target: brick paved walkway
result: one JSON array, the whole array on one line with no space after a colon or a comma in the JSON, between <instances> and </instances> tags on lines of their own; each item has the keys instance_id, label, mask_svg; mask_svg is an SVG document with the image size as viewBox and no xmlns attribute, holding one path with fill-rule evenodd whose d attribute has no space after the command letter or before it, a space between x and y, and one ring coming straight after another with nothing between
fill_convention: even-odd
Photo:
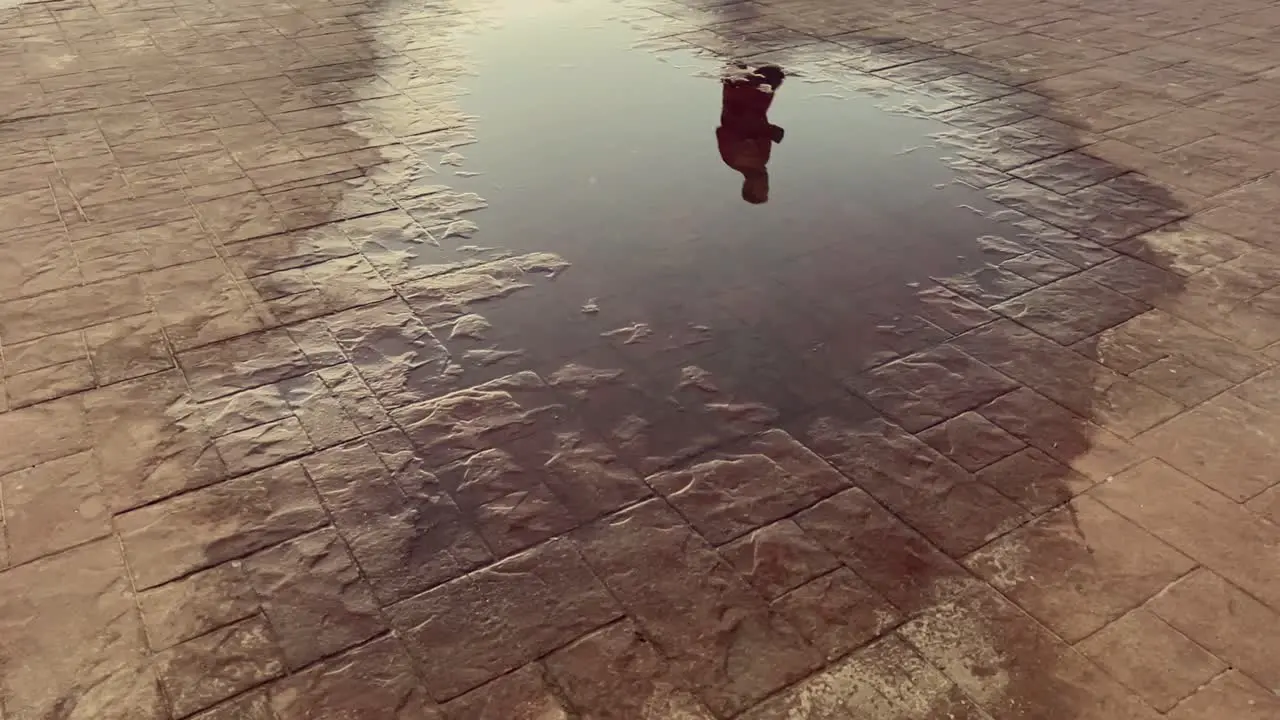
<instances>
[{"instance_id":1,"label":"brick paved walkway","mask_svg":"<svg viewBox=\"0 0 1280 720\"><path fill-rule=\"evenodd\" d=\"M600 312L591 312L574 257L536 236L486 249L466 244L487 201L453 189L444 168L473 137L465 96L467 59L455 40L492 19L487 1L55 0L0 8L0 508L0 717L4 720L337 720L1074 719L1275 720L1280 706L1280 251L1273 227L1280 207L1280 9L1263 0L1105 2L722 0L640 0L616 11L659 49L763 56L950 126L939 138L958 176L1004 208L1007 237L965 239L978 265L934 280L919 276L890 305L857 301L840 283L841 248L815 249L720 297L714 324L685 308L658 318L598 281ZM766 360L706 336L734 316L778 352Z\"/></svg>"}]
</instances>

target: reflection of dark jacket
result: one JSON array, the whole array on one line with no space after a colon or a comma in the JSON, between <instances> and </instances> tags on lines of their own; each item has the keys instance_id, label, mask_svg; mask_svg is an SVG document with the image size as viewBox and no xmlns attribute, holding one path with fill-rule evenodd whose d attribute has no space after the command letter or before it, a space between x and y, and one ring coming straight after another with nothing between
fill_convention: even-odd
<instances>
[{"instance_id":1,"label":"reflection of dark jacket","mask_svg":"<svg viewBox=\"0 0 1280 720\"><path fill-rule=\"evenodd\" d=\"M783 129L768 122L767 113L773 100L770 84L760 83L745 79L733 79L723 82L721 123L716 132L719 151L723 161L730 167L744 174L763 170L769 161L772 143L782 141Z\"/></svg>"}]
</instances>

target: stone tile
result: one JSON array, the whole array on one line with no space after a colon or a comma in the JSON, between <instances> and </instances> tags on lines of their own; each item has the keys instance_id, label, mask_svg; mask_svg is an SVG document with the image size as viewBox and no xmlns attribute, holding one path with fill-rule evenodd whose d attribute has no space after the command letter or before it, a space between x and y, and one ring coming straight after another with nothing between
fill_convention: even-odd
<instances>
[{"instance_id":1,"label":"stone tile","mask_svg":"<svg viewBox=\"0 0 1280 720\"><path fill-rule=\"evenodd\" d=\"M989 265L981 269L950 277L937 279L941 284L960 295L984 307L989 307L1036 288L1036 283L1015 273L993 265Z\"/></svg>"},{"instance_id":2,"label":"stone tile","mask_svg":"<svg viewBox=\"0 0 1280 720\"><path fill-rule=\"evenodd\" d=\"M1091 489L1097 482L1055 460L1037 448L1026 448L977 472L976 478L1036 515L1040 515Z\"/></svg>"},{"instance_id":3,"label":"stone tile","mask_svg":"<svg viewBox=\"0 0 1280 720\"><path fill-rule=\"evenodd\" d=\"M1097 502L1085 496L1001 538L965 559L964 564L1068 642L1076 643L1160 591L1163 587L1195 567L1195 563Z\"/></svg>"},{"instance_id":4,"label":"stone tile","mask_svg":"<svg viewBox=\"0 0 1280 720\"><path fill-rule=\"evenodd\" d=\"M1227 668L1225 663L1148 611L1138 608L1076 645L1078 650L1140 696L1157 710L1167 712L1182 699L1191 694Z\"/></svg>"},{"instance_id":5,"label":"stone tile","mask_svg":"<svg viewBox=\"0 0 1280 720\"><path fill-rule=\"evenodd\" d=\"M265 690L258 690L230 699L192 717L195 720L277 720L271 709L269 697Z\"/></svg>"},{"instance_id":6,"label":"stone tile","mask_svg":"<svg viewBox=\"0 0 1280 720\"><path fill-rule=\"evenodd\" d=\"M912 613L944 600L972 585L974 581L971 575L863 491L854 489L843 492L797 515L795 520L805 532L819 542L903 612Z\"/></svg>"},{"instance_id":7,"label":"stone tile","mask_svg":"<svg viewBox=\"0 0 1280 720\"><path fill-rule=\"evenodd\" d=\"M877 593L864 581L847 568L841 568L806 583L786 593L772 603L772 607L782 614L807 640L830 660L841 657L877 638L899 623L902 617L892 605Z\"/></svg>"},{"instance_id":8,"label":"stone tile","mask_svg":"<svg viewBox=\"0 0 1280 720\"><path fill-rule=\"evenodd\" d=\"M1232 387L1232 383L1228 380L1179 358L1166 357L1131 373L1130 377L1189 407L1199 404Z\"/></svg>"},{"instance_id":9,"label":"stone tile","mask_svg":"<svg viewBox=\"0 0 1280 720\"><path fill-rule=\"evenodd\" d=\"M99 475L96 460L91 452L83 452L0 477L0 495L3 499L3 519L7 536L10 562L19 564L111 533L110 513L98 481Z\"/></svg>"},{"instance_id":10,"label":"stone tile","mask_svg":"<svg viewBox=\"0 0 1280 720\"><path fill-rule=\"evenodd\" d=\"M568 541L558 539L387 608L391 622L425 670L425 685L432 696L440 700L450 699L508 672L618 617L621 612L610 595ZM503 617L503 623L493 624L493 617Z\"/></svg>"},{"instance_id":11,"label":"stone tile","mask_svg":"<svg viewBox=\"0 0 1280 720\"><path fill-rule=\"evenodd\" d=\"M1253 250L1253 246L1237 238L1202 227L1186 221L1148 232L1117 244L1114 249L1130 255L1179 275L1188 276L1236 258Z\"/></svg>"},{"instance_id":12,"label":"stone tile","mask_svg":"<svg viewBox=\"0 0 1280 720\"><path fill-rule=\"evenodd\" d=\"M921 433L918 437L968 471L975 472L1024 448L1025 444L976 413L966 412Z\"/></svg>"},{"instance_id":13,"label":"stone tile","mask_svg":"<svg viewBox=\"0 0 1280 720\"><path fill-rule=\"evenodd\" d=\"M996 305L992 309L1063 345L1067 345L1123 322L1147 310L1144 304L1083 278L1073 276L1046 285Z\"/></svg>"},{"instance_id":14,"label":"stone tile","mask_svg":"<svg viewBox=\"0 0 1280 720\"><path fill-rule=\"evenodd\" d=\"M284 666L269 625L261 616L256 616L180 644L157 655L157 672L177 715L185 716L204 709L283 674Z\"/></svg>"},{"instance_id":15,"label":"stone tile","mask_svg":"<svg viewBox=\"0 0 1280 720\"><path fill-rule=\"evenodd\" d=\"M119 547L114 540L101 540L0 573L0 631L6 639L0 654L5 671L0 677L7 718L32 718L57 716L101 718L105 720L161 720L168 717L156 678L148 668L143 632L137 616Z\"/></svg>"},{"instance_id":16,"label":"stone tile","mask_svg":"<svg viewBox=\"0 0 1280 720\"><path fill-rule=\"evenodd\" d=\"M1150 460L1118 475L1114 480L1098 486L1089 494L1170 545L1274 608L1280 608L1280 581L1266 570L1280 543L1280 529L1158 460Z\"/></svg>"},{"instance_id":17,"label":"stone tile","mask_svg":"<svg viewBox=\"0 0 1280 720\"><path fill-rule=\"evenodd\" d=\"M767 599L772 600L797 587L839 567L839 561L788 518L765 526L747 536L738 539L720 548L721 554Z\"/></svg>"},{"instance_id":18,"label":"stone tile","mask_svg":"<svg viewBox=\"0 0 1280 720\"><path fill-rule=\"evenodd\" d=\"M177 354L177 359L196 399L204 401L304 374L310 369L309 364L301 350L284 330L272 330L239 337Z\"/></svg>"},{"instance_id":19,"label":"stone tile","mask_svg":"<svg viewBox=\"0 0 1280 720\"><path fill-rule=\"evenodd\" d=\"M683 685L682 681L650 642L632 622L625 620L597 631L550 655L546 661L548 671L574 708L580 709L584 718L604 720L629 720L633 718L680 718L690 720L711 720L714 716Z\"/></svg>"},{"instance_id":20,"label":"stone tile","mask_svg":"<svg viewBox=\"0 0 1280 720\"><path fill-rule=\"evenodd\" d=\"M344 312L324 320L344 352L381 402L389 408L397 408L431 399L446 391L456 389L455 374L447 349L431 333L425 324L400 302L394 301Z\"/></svg>"},{"instance_id":21,"label":"stone tile","mask_svg":"<svg viewBox=\"0 0 1280 720\"><path fill-rule=\"evenodd\" d=\"M86 329L84 335L93 369L99 384L106 385L166 370L175 365L158 320L153 314L130 317Z\"/></svg>"},{"instance_id":22,"label":"stone tile","mask_svg":"<svg viewBox=\"0 0 1280 720\"><path fill-rule=\"evenodd\" d=\"M1280 701L1273 690L1269 691L1253 682L1237 671L1231 670L1216 678L1168 713L1169 720L1210 720L1223 716L1245 720L1266 720L1280 712Z\"/></svg>"},{"instance_id":23,"label":"stone tile","mask_svg":"<svg viewBox=\"0 0 1280 720\"><path fill-rule=\"evenodd\" d=\"M937 608L903 626L901 634L924 658L944 672L966 695L997 717L1035 717L1047 720L1111 720L1118 717L1151 720L1159 716L1134 695L996 593L982 589ZM1039 668L1052 668L1052 672L1040 672Z\"/></svg>"},{"instance_id":24,"label":"stone tile","mask_svg":"<svg viewBox=\"0 0 1280 720\"><path fill-rule=\"evenodd\" d=\"M150 308L137 277L127 277L67 288L31 298L0 302L0 336L4 337L6 343L19 343L54 334L77 330L148 312Z\"/></svg>"},{"instance_id":25,"label":"stone tile","mask_svg":"<svg viewBox=\"0 0 1280 720\"><path fill-rule=\"evenodd\" d=\"M700 459L687 469L664 472L650 476L646 481L690 521L694 528L714 544L721 544L811 505L847 487L848 481L828 465L781 430L773 430Z\"/></svg>"},{"instance_id":26,"label":"stone tile","mask_svg":"<svg viewBox=\"0 0 1280 720\"><path fill-rule=\"evenodd\" d=\"M402 600L460 576L490 561L492 555L475 531L464 523L460 512L431 475L422 469L411 447L397 446L391 436L373 437L366 443L354 443L319 452L302 460L338 530L347 543L381 603L387 605ZM387 466L379 456L379 451L387 459Z\"/></svg>"},{"instance_id":27,"label":"stone tile","mask_svg":"<svg viewBox=\"0 0 1280 720\"><path fill-rule=\"evenodd\" d=\"M924 351L865 373L852 382L852 387L878 409L910 431L918 431L981 405L1017 387L1013 381L958 350L944 346Z\"/></svg>"},{"instance_id":28,"label":"stone tile","mask_svg":"<svg viewBox=\"0 0 1280 720\"><path fill-rule=\"evenodd\" d=\"M531 663L511 673L502 676L446 704L443 709L450 720L570 720L571 716L556 692L549 683L542 665L538 663Z\"/></svg>"},{"instance_id":29,"label":"stone tile","mask_svg":"<svg viewBox=\"0 0 1280 720\"><path fill-rule=\"evenodd\" d=\"M491 549L500 556L505 556L566 532L578 525L567 509L541 480L543 474L536 464L538 458L500 448L481 451L438 472L441 482L471 519Z\"/></svg>"},{"instance_id":30,"label":"stone tile","mask_svg":"<svg viewBox=\"0 0 1280 720\"><path fill-rule=\"evenodd\" d=\"M375 717L391 720L439 720L442 716L426 692L425 684L395 636L384 636L372 642L354 649L272 684L269 690L274 717L280 720L309 720L313 718L352 718Z\"/></svg>"},{"instance_id":31,"label":"stone tile","mask_svg":"<svg viewBox=\"0 0 1280 720\"><path fill-rule=\"evenodd\" d=\"M83 403L79 398L71 397L11 412L0 414L0 433L5 451L0 454L0 473L10 473L81 452L90 448Z\"/></svg>"},{"instance_id":32,"label":"stone tile","mask_svg":"<svg viewBox=\"0 0 1280 720\"><path fill-rule=\"evenodd\" d=\"M159 269L142 276L145 288L172 348L179 352L258 331L267 324L261 309L240 284L220 258L212 258Z\"/></svg>"},{"instance_id":33,"label":"stone tile","mask_svg":"<svg viewBox=\"0 0 1280 720\"><path fill-rule=\"evenodd\" d=\"M327 517L314 490L301 467L294 462L230 480L118 515L116 523L138 589L150 588L193 571L233 559L301 534L327 522Z\"/></svg>"},{"instance_id":34,"label":"stone tile","mask_svg":"<svg viewBox=\"0 0 1280 720\"><path fill-rule=\"evenodd\" d=\"M245 562L248 578L262 601L262 609L277 637L287 665L294 670L371 638L387 629L373 595L340 536L329 527L257 553Z\"/></svg>"},{"instance_id":35,"label":"stone tile","mask_svg":"<svg viewBox=\"0 0 1280 720\"><path fill-rule=\"evenodd\" d=\"M991 720L989 716L970 700L958 686L921 657L896 635L890 635L856 652L846 660L823 670L744 714L744 720L854 720L862 718L900 718L904 720L923 720L937 718L960 720Z\"/></svg>"},{"instance_id":36,"label":"stone tile","mask_svg":"<svg viewBox=\"0 0 1280 720\"><path fill-rule=\"evenodd\" d=\"M156 650L162 650L247 618L259 612L260 602L245 573L241 562L233 560L141 592L136 596L151 647Z\"/></svg>"},{"instance_id":37,"label":"stone tile","mask_svg":"<svg viewBox=\"0 0 1280 720\"><path fill-rule=\"evenodd\" d=\"M953 557L958 557L977 548L1023 521L1026 517L1023 510L915 437L885 421L877 419L850 426L825 418L814 423L809 432L809 445L857 486L869 493L918 531Z\"/></svg>"},{"instance_id":38,"label":"stone tile","mask_svg":"<svg viewBox=\"0 0 1280 720\"><path fill-rule=\"evenodd\" d=\"M46 336L32 341L7 345L4 354L4 371L6 376L16 375L83 359L85 355L85 344L83 336L79 330L66 333Z\"/></svg>"},{"instance_id":39,"label":"stone tile","mask_svg":"<svg viewBox=\"0 0 1280 720\"><path fill-rule=\"evenodd\" d=\"M531 433L539 419L556 410L542 380L532 372L526 371L474 387L453 392L425 402L393 411L392 416L419 449L428 464L437 467L456 461L473 453Z\"/></svg>"},{"instance_id":40,"label":"stone tile","mask_svg":"<svg viewBox=\"0 0 1280 720\"><path fill-rule=\"evenodd\" d=\"M917 299L919 304L918 313L921 318L951 333L961 333L995 319L996 315L983 307L942 286L936 286L917 293Z\"/></svg>"},{"instance_id":41,"label":"stone tile","mask_svg":"<svg viewBox=\"0 0 1280 720\"><path fill-rule=\"evenodd\" d=\"M653 493L636 472L606 445L578 432L557 432L554 445L547 452L547 458L543 466L543 480L577 521L586 522L644 499Z\"/></svg>"},{"instance_id":42,"label":"stone tile","mask_svg":"<svg viewBox=\"0 0 1280 720\"><path fill-rule=\"evenodd\" d=\"M219 456L223 459L230 474L242 474L269 467L312 452L315 448L301 423L295 416L290 415L280 419L225 435L214 440Z\"/></svg>"},{"instance_id":43,"label":"stone tile","mask_svg":"<svg viewBox=\"0 0 1280 720\"><path fill-rule=\"evenodd\" d=\"M674 673L692 683L709 709L724 716L738 712L811 671L818 663L817 653L786 623L769 611L763 600L748 588L686 524L662 500L651 500L581 530L575 536L593 570L674 668ZM728 615L738 618L732 627L716 620Z\"/></svg>"},{"instance_id":44,"label":"stone tile","mask_svg":"<svg viewBox=\"0 0 1280 720\"><path fill-rule=\"evenodd\" d=\"M1022 389L998 399L977 411L998 426L1049 456L1094 480L1102 480L1141 461L1145 457L1142 452L1119 437L1091 423L1033 391Z\"/></svg>"},{"instance_id":45,"label":"stone tile","mask_svg":"<svg viewBox=\"0 0 1280 720\"><path fill-rule=\"evenodd\" d=\"M1274 692L1280 685L1280 673L1274 663L1274 648L1280 628L1276 621L1279 616L1275 609L1268 607L1211 571L1200 569L1177 582L1150 602L1149 609L1186 636Z\"/></svg>"},{"instance_id":46,"label":"stone tile","mask_svg":"<svg viewBox=\"0 0 1280 720\"><path fill-rule=\"evenodd\" d=\"M1010 259L1000 263L999 267L1003 270L1011 271L1039 285L1047 284L1077 272L1077 267L1044 252L1036 250Z\"/></svg>"},{"instance_id":47,"label":"stone tile","mask_svg":"<svg viewBox=\"0 0 1280 720\"><path fill-rule=\"evenodd\" d=\"M7 377L5 381L10 407L15 409L54 399L93 388L96 384L91 365L87 360L79 360Z\"/></svg>"},{"instance_id":48,"label":"stone tile","mask_svg":"<svg viewBox=\"0 0 1280 720\"><path fill-rule=\"evenodd\" d=\"M1176 358L1212 372L1234 382L1242 382L1264 370L1269 365L1264 358L1226 339L1160 310L1155 310L1144 314L1097 336L1112 350L1101 352L1098 361L1121 372L1130 373L1166 357ZM1131 356L1132 360L1113 361L1114 356Z\"/></svg>"},{"instance_id":49,"label":"stone tile","mask_svg":"<svg viewBox=\"0 0 1280 720\"><path fill-rule=\"evenodd\" d=\"M1152 454L1233 499L1242 502L1266 490L1277 482L1270 461L1280 453L1280 424L1274 412L1242 400L1234 392L1213 399L1136 438L1135 442ZM1234 430L1225 436L1221 430L1228 427Z\"/></svg>"}]
</instances>

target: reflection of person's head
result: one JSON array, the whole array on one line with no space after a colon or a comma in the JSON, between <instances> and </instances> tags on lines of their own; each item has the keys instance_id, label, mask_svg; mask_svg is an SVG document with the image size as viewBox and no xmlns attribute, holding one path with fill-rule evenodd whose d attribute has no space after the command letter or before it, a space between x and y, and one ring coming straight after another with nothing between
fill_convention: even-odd
<instances>
[{"instance_id":1,"label":"reflection of person's head","mask_svg":"<svg viewBox=\"0 0 1280 720\"><path fill-rule=\"evenodd\" d=\"M750 204L762 204L767 202L769 198L769 178L766 170L744 173L744 181L742 191L742 198Z\"/></svg>"}]
</instances>

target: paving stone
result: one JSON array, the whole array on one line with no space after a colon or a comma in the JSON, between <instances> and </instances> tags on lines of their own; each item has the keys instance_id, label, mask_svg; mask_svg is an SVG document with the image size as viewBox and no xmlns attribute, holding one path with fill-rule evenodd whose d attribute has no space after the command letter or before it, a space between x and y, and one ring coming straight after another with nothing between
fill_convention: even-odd
<instances>
[{"instance_id":1,"label":"paving stone","mask_svg":"<svg viewBox=\"0 0 1280 720\"><path fill-rule=\"evenodd\" d=\"M240 337L178 354L178 361L196 398L205 401L242 390L273 383L307 373L309 364L301 350L286 332L279 329Z\"/></svg>"},{"instance_id":2,"label":"paving stone","mask_svg":"<svg viewBox=\"0 0 1280 720\"><path fill-rule=\"evenodd\" d=\"M177 373L163 373L102 388L87 395L84 402L88 428L80 437L91 437L101 465L101 484L114 511L120 512L188 490L206 486L226 477L227 470L197 412L187 399L185 384Z\"/></svg>"},{"instance_id":3,"label":"paving stone","mask_svg":"<svg viewBox=\"0 0 1280 720\"><path fill-rule=\"evenodd\" d=\"M1224 716L1246 720L1264 720L1280 712L1280 702L1273 691L1268 691L1236 671L1231 670L1216 678L1168 713L1167 717L1173 720L1206 720Z\"/></svg>"},{"instance_id":4,"label":"paving stone","mask_svg":"<svg viewBox=\"0 0 1280 720\"><path fill-rule=\"evenodd\" d=\"M884 413L910 431L918 431L981 405L1016 387L1014 382L962 352L951 348L943 347L925 351L870 371L852 382L852 387Z\"/></svg>"},{"instance_id":5,"label":"paving stone","mask_svg":"<svg viewBox=\"0 0 1280 720\"><path fill-rule=\"evenodd\" d=\"M1241 399L1234 392L1213 399L1136 438L1137 444L1168 463L1233 499L1242 502L1268 489L1277 482L1270 460L1280 454L1280 423L1273 412ZM1234 429L1229 435L1223 435L1222 428Z\"/></svg>"},{"instance_id":6,"label":"paving stone","mask_svg":"<svg viewBox=\"0 0 1280 720\"><path fill-rule=\"evenodd\" d=\"M1101 720L1119 717L1153 719L1159 715L1126 689L992 590L980 590L938 607L902 627L902 636L926 659L953 680L965 694L995 716L1035 715L1049 720L1057 718ZM1048 675L1035 671L1040 667L1053 667Z\"/></svg>"},{"instance_id":7,"label":"paving stone","mask_svg":"<svg viewBox=\"0 0 1280 720\"><path fill-rule=\"evenodd\" d=\"M771 605L792 623L804 638L822 652L828 660L839 658L880 636L900 622L901 618L896 609L847 568L841 568L806 583L775 600Z\"/></svg>"},{"instance_id":8,"label":"paving stone","mask_svg":"<svg viewBox=\"0 0 1280 720\"><path fill-rule=\"evenodd\" d=\"M492 556L478 535L462 521L461 513L430 474L422 470L412 451L386 445L395 439L375 436L369 440L391 461L400 463L389 468L369 444L353 443L317 453L301 461L315 483L339 533L343 536L382 605L392 604L464 574L490 561Z\"/></svg>"},{"instance_id":9,"label":"paving stone","mask_svg":"<svg viewBox=\"0 0 1280 720\"><path fill-rule=\"evenodd\" d=\"M310 453L315 449L304 427L296 416L290 415L283 418L228 434L215 439L213 443L229 474L236 475L267 468Z\"/></svg>"},{"instance_id":10,"label":"paving stone","mask_svg":"<svg viewBox=\"0 0 1280 720\"><path fill-rule=\"evenodd\" d=\"M86 452L48 462L29 469L0 477L0 494L3 498L4 523L7 534L10 563L22 563L91 540L108 535L111 531L109 512L98 481L98 470L94 456Z\"/></svg>"},{"instance_id":11,"label":"paving stone","mask_svg":"<svg viewBox=\"0 0 1280 720\"><path fill-rule=\"evenodd\" d=\"M931 446L970 472L975 472L1024 448L1025 444L976 413L967 412L920 433L919 437Z\"/></svg>"},{"instance_id":12,"label":"paving stone","mask_svg":"<svg viewBox=\"0 0 1280 720\"><path fill-rule=\"evenodd\" d=\"M176 713L181 716L189 715L283 674L284 665L270 627L261 616L257 616L182 643L157 655L157 672Z\"/></svg>"},{"instance_id":13,"label":"paving stone","mask_svg":"<svg viewBox=\"0 0 1280 720\"><path fill-rule=\"evenodd\" d=\"M541 664L531 663L511 673L502 676L446 704L443 709L450 720L569 720L571 716L548 681Z\"/></svg>"},{"instance_id":14,"label":"paving stone","mask_svg":"<svg viewBox=\"0 0 1280 720\"><path fill-rule=\"evenodd\" d=\"M208 710L193 716L193 720L276 720L271 708L269 697L265 691L260 690L239 696L219 704Z\"/></svg>"},{"instance_id":15,"label":"paving stone","mask_svg":"<svg viewBox=\"0 0 1280 720\"><path fill-rule=\"evenodd\" d=\"M93 369L100 385L107 385L163 371L173 367L175 363L166 343L158 319L151 314L130 317L86 329L84 335Z\"/></svg>"},{"instance_id":16,"label":"paving stone","mask_svg":"<svg viewBox=\"0 0 1280 720\"><path fill-rule=\"evenodd\" d=\"M0 473L10 473L81 452L91 447L87 431L84 406L79 398L67 398L11 412L0 414L0 438L4 438L5 453L0 454Z\"/></svg>"},{"instance_id":17,"label":"paving stone","mask_svg":"<svg viewBox=\"0 0 1280 720\"><path fill-rule=\"evenodd\" d=\"M597 631L550 655L546 661L549 672L574 707L579 708L585 718L607 720L641 718L679 718L690 720L710 720L714 717L697 698L682 687L683 683L653 645L632 622L624 620Z\"/></svg>"},{"instance_id":18,"label":"paving stone","mask_svg":"<svg viewBox=\"0 0 1280 720\"><path fill-rule=\"evenodd\" d=\"M993 265L989 265L978 270L955 276L937 279L941 284L960 295L984 307L989 307L1036 288L1036 283L1015 273Z\"/></svg>"},{"instance_id":19,"label":"paving stone","mask_svg":"<svg viewBox=\"0 0 1280 720\"><path fill-rule=\"evenodd\" d=\"M1180 632L1274 692L1280 685L1280 675L1272 659L1272 651L1280 625L1276 625L1277 611L1265 605L1209 570L1199 569L1176 583L1149 603L1149 609Z\"/></svg>"},{"instance_id":20,"label":"paving stone","mask_svg":"<svg viewBox=\"0 0 1280 720\"><path fill-rule=\"evenodd\" d=\"M1061 344L1067 345L1125 321L1147 310L1147 306L1081 277L1069 277L1033 290L994 306L993 310L1012 319Z\"/></svg>"},{"instance_id":21,"label":"paving stone","mask_svg":"<svg viewBox=\"0 0 1280 720\"><path fill-rule=\"evenodd\" d=\"M245 562L248 578L262 601L262 609L277 637L287 665L294 670L371 638L387 629L373 595L342 540L334 530L326 528L257 553Z\"/></svg>"},{"instance_id":22,"label":"paving stone","mask_svg":"<svg viewBox=\"0 0 1280 720\"><path fill-rule=\"evenodd\" d=\"M1227 668L1225 663L1148 611L1137 609L1109 625L1077 645L1077 649L1161 712L1167 712L1182 699L1193 693Z\"/></svg>"},{"instance_id":23,"label":"paving stone","mask_svg":"<svg viewBox=\"0 0 1280 720\"><path fill-rule=\"evenodd\" d=\"M301 467L295 463L279 466L230 480L118 515L116 524L138 588L143 589L155 586L190 572L230 560L301 534L326 523L327 518L318 498Z\"/></svg>"},{"instance_id":24,"label":"paving stone","mask_svg":"<svg viewBox=\"0 0 1280 720\"><path fill-rule=\"evenodd\" d=\"M133 603L124 564L117 542L109 539L95 542L0 573L0 627L6 639L0 655L5 671L1 676L6 715L15 718L48 717L58 713L109 720L160 720L168 716L157 681L148 668L144 636Z\"/></svg>"},{"instance_id":25,"label":"paving stone","mask_svg":"<svg viewBox=\"0 0 1280 720\"><path fill-rule=\"evenodd\" d=\"M426 671L426 687L437 700L448 700L522 665L618 617L620 612L611 596L567 540L556 540L387 608L392 623ZM494 617L504 618L501 624L493 624Z\"/></svg>"},{"instance_id":26,"label":"paving stone","mask_svg":"<svg viewBox=\"0 0 1280 720\"><path fill-rule=\"evenodd\" d=\"M156 650L162 650L247 618L259 611L260 602L250 583L241 562L233 560L138 593L137 599L151 647Z\"/></svg>"},{"instance_id":27,"label":"paving stone","mask_svg":"<svg viewBox=\"0 0 1280 720\"><path fill-rule=\"evenodd\" d=\"M849 482L819 458L781 430L772 430L698 461L686 470L671 471L650 476L646 482L665 497L677 510L690 519L693 527L714 544L720 544L809 506L847 487Z\"/></svg>"},{"instance_id":28,"label":"paving stone","mask_svg":"<svg viewBox=\"0 0 1280 720\"><path fill-rule=\"evenodd\" d=\"M895 635L890 635L855 653L846 660L810 677L745 714L745 720L850 720L863 717L903 718L909 720L943 717L959 720L989 720L990 716L981 710L948 678L927 662Z\"/></svg>"},{"instance_id":29,"label":"paving stone","mask_svg":"<svg viewBox=\"0 0 1280 720\"><path fill-rule=\"evenodd\" d=\"M1120 474L1112 481L1099 485L1089 494L1178 550L1242 588L1272 607L1280 607L1280 584L1274 576L1264 570L1280 544L1280 529L1158 460L1149 460Z\"/></svg>"},{"instance_id":30,"label":"paving stone","mask_svg":"<svg viewBox=\"0 0 1280 720\"><path fill-rule=\"evenodd\" d=\"M354 649L272 684L269 690L274 717L280 720L308 720L312 718L379 717L391 720L437 720L442 716L428 695L410 659L394 636L384 636L372 642Z\"/></svg>"},{"instance_id":31,"label":"paving stone","mask_svg":"<svg viewBox=\"0 0 1280 720\"><path fill-rule=\"evenodd\" d=\"M650 500L622 513L598 521L575 536L593 570L672 665L677 675L692 682L711 711L726 715L740 711L778 689L804 676L819 664L817 653L789 626L772 612L669 507L659 500ZM729 615L737 619L730 625L711 620Z\"/></svg>"},{"instance_id":32,"label":"paving stone","mask_svg":"<svg viewBox=\"0 0 1280 720\"><path fill-rule=\"evenodd\" d=\"M1077 642L1138 605L1196 566L1194 562L1097 502L1085 496L997 540L967 558L964 564L1068 642Z\"/></svg>"},{"instance_id":33,"label":"paving stone","mask_svg":"<svg viewBox=\"0 0 1280 720\"><path fill-rule=\"evenodd\" d=\"M577 521L585 522L645 499L652 492L636 472L606 445L577 432L556 433L555 445L547 451L543 479Z\"/></svg>"},{"instance_id":34,"label":"paving stone","mask_svg":"<svg viewBox=\"0 0 1280 720\"><path fill-rule=\"evenodd\" d=\"M855 426L844 426L823 418L814 424L810 431L810 446L841 472L953 557L958 557L977 548L1023 521L1025 514L1023 510L991 488L978 482L968 473L915 437L882 420L871 420Z\"/></svg>"},{"instance_id":35,"label":"paving stone","mask_svg":"<svg viewBox=\"0 0 1280 720\"><path fill-rule=\"evenodd\" d=\"M1199 404L1232 387L1230 381L1215 374L1178 358L1166 357L1131 373L1130 377L1189 407Z\"/></svg>"},{"instance_id":36,"label":"paving stone","mask_svg":"<svg viewBox=\"0 0 1280 720\"><path fill-rule=\"evenodd\" d=\"M416 402L425 401L455 387L454 373L447 349L431 333L427 326L402 304L395 301L344 312L325 320L338 343L375 395L389 408L397 408Z\"/></svg>"},{"instance_id":37,"label":"paving stone","mask_svg":"<svg viewBox=\"0 0 1280 720\"><path fill-rule=\"evenodd\" d=\"M475 452L530 433L540 418L555 410L542 380L532 372L526 371L478 386L457 391L426 402L393 411L392 416L414 442L431 466L437 467L456 461Z\"/></svg>"},{"instance_id":38,"label":"paving stone","mask_svg":"<svg viewBox=\"0 0 1280 720\"><path fill-rule=\"evenodd\" d=\"M976 478L1036 515L1040 515L1068 501L1092 488L1096 482L1055 460L1037 448L1026 448L977 472Z\"/></svg>"},{"instance_id":39,"label":"paving stone","mask_svg":"<svg viewBox=\"0 0 1280 720\"><path fill-rule=\"evenodd\" d=\"M793 520L784 519L765 526L720 548L721 554L766 598L772 600L801 585L839 567L839 561L805 533Z\"/></svg>"}]
</instances>

